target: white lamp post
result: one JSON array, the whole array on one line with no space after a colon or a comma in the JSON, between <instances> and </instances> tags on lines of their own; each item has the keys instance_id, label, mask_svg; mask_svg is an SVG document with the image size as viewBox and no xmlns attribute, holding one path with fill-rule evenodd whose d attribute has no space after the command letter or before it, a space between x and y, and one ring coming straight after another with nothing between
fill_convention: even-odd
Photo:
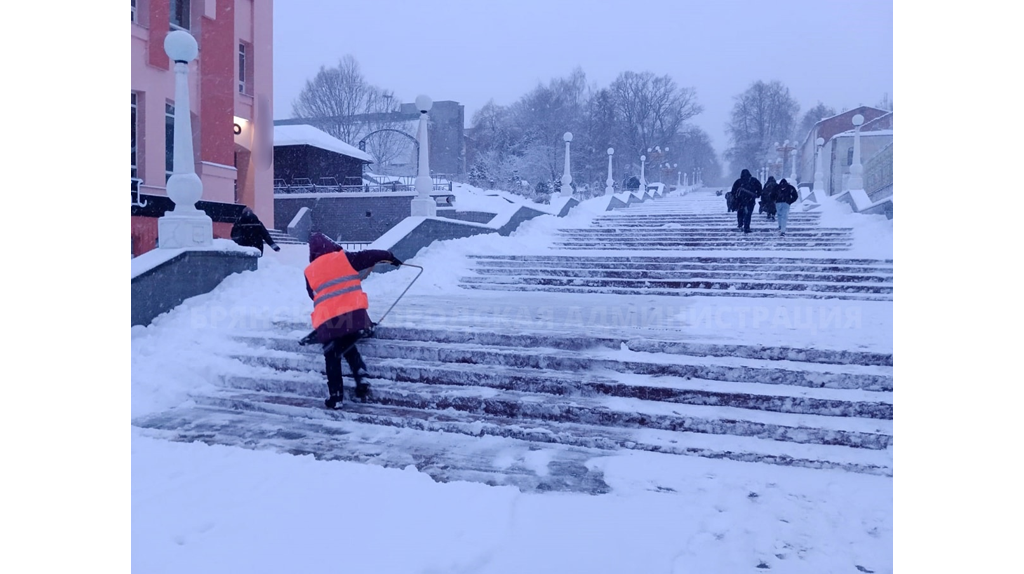
<instances>
[{"instance_id":1,"label":"white lamp post","mask_svg":"<svg viewBox=\"0 0 1024 574\"><path fill-rule=\"evenodd\" d=\"M646 155L641 155L641 164L640 187L637 191L641 194L646 192L647 183L645 177L645 167Z\"/></svg>"},{"instance_id":2,"label":"white lamp post","mask_svg":"<svg viewBox=\"0 0 1024 574\"><path fill-rule=\"evenodd\" d=\"M792 152L793 156L792 160L791 171L789 182L791 185L796 186L797 184L797 148L793 146Z\"/></svg>"},{"instance_id":3,"label":"white lamp post","mask_svg":"<svg viewBox=\"0 0 1024 574\"><path fill-rule=\"evenodd\" d=\"M415 180L415 188L418 195L411 201L411 215L432 217L436 216L436 202L430 195L433 191L433 182L430 176L429 165L428 140L427 132L428 126L428 113L432 106L432 101L428 96L420 95L415 100L417 108L421 113L419 121L417 138L419 145L419 165L418 174Z\"/></svg>"},{"instance_id":4,"label":"white lamp post","mask_svg":"<svg viewBox=\"0 0 1024 574\"><path fill-rule=\"evenodd\" d=\"M824 189L823 176L823 172L821 160L821 149L825 142L824 138L820 137L816 139L815 162L815 171L813 187L813 191L818 192Z\"/></svg>"},{"instance_id":5,"label":"white lamp post","mask_svg":"<svg viewBox=\"0 0 1024 574\"><path fill-rule=\"evenodd\" d=\"M864 122L864 118L861 114L857 114L852 118L852 122L855 128L852 163L850 167L850 176L848 182L848 190L863 190L863 168L861 164L860 153L860 134L861 126Z\"/></svg>"},{"instance_id":6,"label":"white lamp post","mask_svg":"<svg viewBox=\"0 0 1024 574\"><path fill-rule=\"evenodd\" d=\"M195 172L188 84L188 65L198 54L197 41L187 32L179 30L168 33L164 41L164 51L174 63L175 79L175 92L173 170L166 187L168 196L176 206L158 220L159 248L182 248L211 246L213 236L212 219L203 212L195 208L195 204L202 195L203 187L202 182Z\"/></svg>"},{"instance_id":7,"label":"white lamp post","mask_svg":"<svg viewBox=\"0 0 1024 574\"><path fill-rule=\"evenodd\" d=\"M614 151L614 149L610 147L607 151L608 155L608 177L606 181L605 195L609 195L613 194L614 190L614 182L612 174L612 162Z\"/></svg>"},{"instance_id":8,"label":"white lamp post","mask_svg":"<svg viewBox=\"0 0 1024 574\"><path fill-rule=\"evenodd\" d=\"M561 180L561 196L572 196L572 190L571 186L572 178L570 174L570 143L573 137L571 132L565 132L563 139L566 147L564 165L564 171Z\"/></svg>"}]
</instances>

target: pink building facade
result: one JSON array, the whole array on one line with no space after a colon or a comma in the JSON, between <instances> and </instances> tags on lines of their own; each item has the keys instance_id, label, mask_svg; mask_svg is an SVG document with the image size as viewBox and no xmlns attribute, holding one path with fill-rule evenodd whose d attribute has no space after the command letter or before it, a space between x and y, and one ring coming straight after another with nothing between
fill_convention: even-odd
<instances>
[{"instance_id":1,"label":"pink building facade","mask_svg":"<svg viewBox=\"0 0 1024 574\"><path fill-rule=\"evenodd\" d=\"M203 183L203 194L198 205L214 220L214 237L229 237L231 225L242 205L251 207L269 228L273 227L272 14L273 0L132 0L131 46L132 138L132 255L138 255L156 247L158 210L166 204L166 181L171 172L173 151L174 72L162 45L169 30L184 29L196 37L200 55L189 65L189 92L196 171Z\"/></svg>"}]
</instances>

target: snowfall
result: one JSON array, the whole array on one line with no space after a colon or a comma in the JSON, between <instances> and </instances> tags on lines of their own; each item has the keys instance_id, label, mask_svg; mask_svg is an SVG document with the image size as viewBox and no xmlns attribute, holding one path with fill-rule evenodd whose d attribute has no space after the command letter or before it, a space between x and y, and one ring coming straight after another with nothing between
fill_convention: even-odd
<instances>
[{"instance_id":1,"label":"snowfall","mask_svg":"<svg viewBox=\"0 0 1024 574\"><path fill-rule=\"evenodd\" d=\"M402 469L198 443L173 442L150 437L132 425L131 464L131 571L150 573L466 573L499 574L586 572L590 573L875 572L893 572L893 478L882 476L630 451L596 459L612 492L602 495L523 492L513 487L466 482L438 483L412 466ZM285 245L280 252L266 251L256 271L232 275L211 293L192 298L145 326L131 328L131 417L190 405L188 398L234 367L227 357L238 344L229 336L234 329L272 320L308 321L311 308L302 274L309 257L305 245ZM605 211L607 197L586 200L562 218L546 214L524 223L508 238L495 233L433 243L408 261L425 269L387 319L388 324L416 324L431 309L437 325L451 304L494 310L494 297L511 306L543 298L556 308L567 304L563 294L502 294L461 290L457 279L470 268L469 254L548 254L555 229L584 226ZM734 317L716 315L716 321L686 321L697 310L724 304L714 297L689 297L677 314L691 336L716 341L786 344L892 352L892 303L867 305L855 329L808 330L768 321L748 325L752 315L741 313L745 298L727 298ZM892 258L892 222L883 217L853 214L846 205L826 198L821 202L822 224L854 228L856 248L842 257ZM371 300L370 317L378 318L416 275L416 268L405 268L385 274L373 273L363 284ZM504 213L515 207L502 192L455 186L457 208ZM453 321L512 320L484 312L447 318ZM571 332L575 327L551 321L540 327ZM825 305L811 301L791 300L787 305ZM227 239L214 244L230 250Z\"/></svg>"}]
</instances>

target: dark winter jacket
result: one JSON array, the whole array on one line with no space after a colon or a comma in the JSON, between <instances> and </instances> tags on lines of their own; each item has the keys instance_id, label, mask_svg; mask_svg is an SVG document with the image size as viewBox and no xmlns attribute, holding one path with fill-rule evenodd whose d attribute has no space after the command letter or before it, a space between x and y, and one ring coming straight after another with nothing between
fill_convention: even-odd
<instances>
[{"instance_id":1,"label":"dark winter jacket","mask_svg":"<svg viewBox=\"0 0 1024 574\"><path fill-rule=\"evenodd\" d=\"M276 250L277 246L264 225L249 207L245 207L240 217L231 229L231 238L239 245L258 248L262 255L264 243Z\"/></svg>"},{"instance_id":2,"label":"dark winter jacket","mask_svg":"<svg viewBox=\"0 0 1024 574\"><path fill-rule=\"evenodd\" d=\"M736 205L752 209L760 196L762 189L761 183L757 178L753 177L748 169L742 169L740 178L735 181L732 187L732 191L736 199Z\"/></svg>"},{"instance_id":3,"label":"dark winter jacket","mask_svg":"<svg viewBox=\"0 0 1024 574\"><path fill-rule=\"evenodd\" d=\"M759 212L771 215L775 215L776 213L774 193L778 185L775 180L774 176L769 176L761 192Z\"/></svg>"},{"instance_id":4,"label":"dark winter jacket","mask_svg":"<svg viewBox=\"0 0 1024 574\"><path fill-rule=\"evenodd\" d=\"M775 201L778 203L783 203L794 204L799 198L799 194L795 187L788 183L786 179L782 179L775 190Z\"/></svg>"},{"instance_id":5,"label":"dark winter jacket","mask_svg":"<svg viewBox=\"0 0 1024 574\"><path fill-rule=\"evenodd\" d=\"M326 343L332 340L374 326L365 309L358 309L327 321L317 328L317 338L320 343ZM347 259L354 269L360 273L361 278L365 278L371 268L378 263L396 259L390 251L382 250L365 250L356 252L345 252ZM318 232L313 232L309 239L309 257L311 263L318 258L323 255L340 251L344 251L342 247L326 236ZM307 280L306 287L309 297L313 300L313 292Z\"/></svg>"}]
</instances>

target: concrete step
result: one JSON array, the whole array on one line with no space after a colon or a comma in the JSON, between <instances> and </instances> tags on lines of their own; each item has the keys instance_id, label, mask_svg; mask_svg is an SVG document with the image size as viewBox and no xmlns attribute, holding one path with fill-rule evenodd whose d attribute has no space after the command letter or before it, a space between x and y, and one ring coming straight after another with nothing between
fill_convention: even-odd
<instances>
[{"instance_id":1,"label":"concrete step","mask_svg":"<svg viewBox=\"0 0 1024 574\"><path fill-rule=\"evenodd\" d=\"M814 282L836 283L892 283L893 275L877 274L796 273L791 272L679 270L668 271L646 270L619 270L576 268L560 269L556 268L506 267L478 267L473 269L476 274L487 276L501 276L532 277L538 276L568 278L608 279L661 280L712 280L716 281L745 280Z\"/></svg>"},{"instance_id":2,"label":"concrete step","mask_svg":"<svg viewBox=\"0 0 1024 574\"><path fill-rule=\"evenodd\" d=\"M586 462L618 450L646 451L657 456L699 456L705 458L892 476L891 452L827 445L810 445L680 431L636 430L536 421L525 427L514 420L493 416L485 420L467 419L461 412L431 413L392 405L347 403L342 410L325 411L319 398L226 391L216 398L202 398L203 406L133 421L143 432L173 440L223 444L300 455L312 455L321 460L345 460L398 468L413 466L440 482L459 480L495 485L511 485L527 492L563 491L599 494L611 491L600 472Z\"/></svg>"},{"instance_id":3,"label":"concrete step","mask_svg":"<svg viewBox=\"0 0 1024 574\"><path fill-rule=\"evenodd\" d=\"M804 444L837 445L875 450L887 450L892 444L892 421L878 419L794 414L752 410L722 406L714 407L658 402L618 397L557 396L490 388L484 391L476 387L437 383L429 384L370 378L371 396L368 403L446 413L462 413L467 420L486 420L493 415L528 425L534 421L560 422L593 426L690 432L751 437L774 441ZM324 377L319 373L290 372L267 376L232 375L224 378L223 388L320 399L320 409L327 390Z\"/></svg>"},{"instance_id":4,"label":"concrete step","mask_svg":"<svg viewBox=\"0 0 1024 574\"><path fill-rule=\"evenodd\" d=\"M824 299L859 300L864 301L893 301L892 295L857 294L833 292L753 291L733 291L698 289L648 289L626 288L537 285L514 285L459 283L459 288L492 291L523 292L551 292L584 294L588 293L601 294L670 296L714 296L756 298L813 299L817 300Z\"/></svg>"},{"instance_id":5,"label":"concrete step","mask_svg":"<svg viewBox=\"0 0 1024 574\"><path fill-rule=\"evenodd\" d=\"M892 420L892 393L854 389L827 389L805 386L798 388L782 382L768 384L756 382L734 383L680 376L621 374L630 364L614 369L572 371L539 368L512 367L494 360L497 356L478 357L479 353L470 354L467 361L439 361L418 358L416 353L408 353L408 346L390 344L360 348L375 377L395 381L480 387L526 393L576 397L617 397L700 406L726 406L734 408L785 413L883 419ZM259 355L233 355L245 364L271 368L278 372L291 371L324 373L322 357L304 355L267 357ZM697 365L669 365L673 369L681 372L697 370ZM784 376L782 372L773 372L777 380ZM711 375L721 376L724 368Z\"/></svg>"},{"instance_id":6,"label":"concrete step","mask_svg":"<svg viewBox=\"0 0 1024 574\"><path fill-rule=\"evenodd\" d=\"M504 260L476 259L474 270L485 269L507 269L511 272L520 269L567 270L608 271L663 272L688 272L692 273L715 272L846 274L893 278L892 265L882 264L875 266L860 265L804 264L786 263L778 258L769 258L750 261L732 261L724 258L717 262L671 262L667 263L647 262L609 262L594 258L565 257L559 260Z\"/></svg>"},{"instance_id":7,"label":"concrete step","mask_svg":"<svg viewBox=\"0 0 1024 574\"><path fill-rule=\"evenodd\" d=\"M297 239L285 232L274 229L268 229L270 236L274 239L275 243L282 244L304 244L306 243Z\"/></svg>"},{"instance_id":8,"label":"concrete step","mask_svg":"<svg viewBox=\"0 0 1024 574\"><path fill-rule=\"evenodd\" d=\"M468 258L476 260L503 261L531 261L570 262L575 261L609 263L726 263L773 264L809 264L875 266L886 266L892 268L893 261L886 259L849 258L831 257L826 258L816 257L774 257L770 258L743 256L668 256L637 255L631 256L590 256L546 255L476 255L470 254Z\"/></svg>"},{"instance_id":9,"label":"concrete step","mask_svg":"<svg viewBox=\"0 0 1024 574\"><path fill-rule=\"evenodd\" d=\"M588 468L587 460L606 454L608 450L509 437L487 440L480 438L500 436L492 427L476 433L470 432L473 425L431 416L430 420L421 412L368 405L346 405L345 410L326 411L321 399L235 392L199 398L201 405L187 410L178 410L133 421L147 435L180 442L200 442L297 455L312 455L318 460L339 460L402 469L412 466L438 482L468 481L495 486L513 486L524 492L567 492L602 494L610 491L600 470ZM862 465L850 465L853 471L865 470L875 474L891 472L888 468Z\"/></svg>"},{"instance_id":10,"label":"concrete step","mask_svg":"<svg viewBox=\"0 0 1024 574\"><path fill-rule=\"evenodd\" d=\"M576 370L595 367L594 361L611 352L616 354L615 362L639 360L627 353L643 353L645 361L658 363L659 355L668 355L659 362L684 362L702 364L719 360L739 362L736 366L750 366L749 361L765 361L768 366L802 370L881 375L883 379L871 378L866 385L840 386L835 388L866 388L891 391L891 368L894 360L891 354L825 349L803 349L779 346L725 344L632 337L608 337L573 334L508 332L469 329L410 327L380 326L376 330L375 336L360 343L361 349L365 345L406 345L432 349L438 354L436 360L452 356L456 362L471 362L469 357L485 351L504 353L500 361L515 361L509 365L528 367L538 363L520 361L540 361L549 368ZM310 347L299 346L295 337L280 336L280 332L302 332L309 328L307 324L281 322L274 325L275 331L240 333L235 338L254 348L266 348L275 351L320 353ZM812 387L829 386L816 373ZM658 374L645 367L636 373ZM759 374L755 377L760 381L767 378ZM832 365L820 369L814 365ZM568 358L557 353L568 353Z\"/></svg>"},{"instance_id":11,"label":"concrete step","mask_svg":"<svg viewBox=\"0 0 1024 574\"><path fill-rule=\"evenodd\" d=\"M841 283L747 280L738 279L730 280L711 280L689 279L681 280L593 278L574 278L547 276L470 276L460 278L461 284L524 285L537 285L567 287L578 287L646 289L695 289L741 291L790 291L824 293L866 293L892 295L893 286L874 283Z\"/></svg>"},{"instance_id":12,"label":"concrete step","mask_svg":"<svg viewBox=\"0 0 1024 574\"><path fill-rule=\"evenodd\" d=\"M635 246L582 244L555 244L554 248L562 250L593 251L597 252L610 251L648 251L652 252L665 251L715 251L738 252L746 251L787 253L796 252L837 252L848 251L852 248L852 244L783 246L768 246L752 241L746 244L732 244L710 245L705 243L673 244L648 244L641 247Z\"/></svg>"}]
</instances>

